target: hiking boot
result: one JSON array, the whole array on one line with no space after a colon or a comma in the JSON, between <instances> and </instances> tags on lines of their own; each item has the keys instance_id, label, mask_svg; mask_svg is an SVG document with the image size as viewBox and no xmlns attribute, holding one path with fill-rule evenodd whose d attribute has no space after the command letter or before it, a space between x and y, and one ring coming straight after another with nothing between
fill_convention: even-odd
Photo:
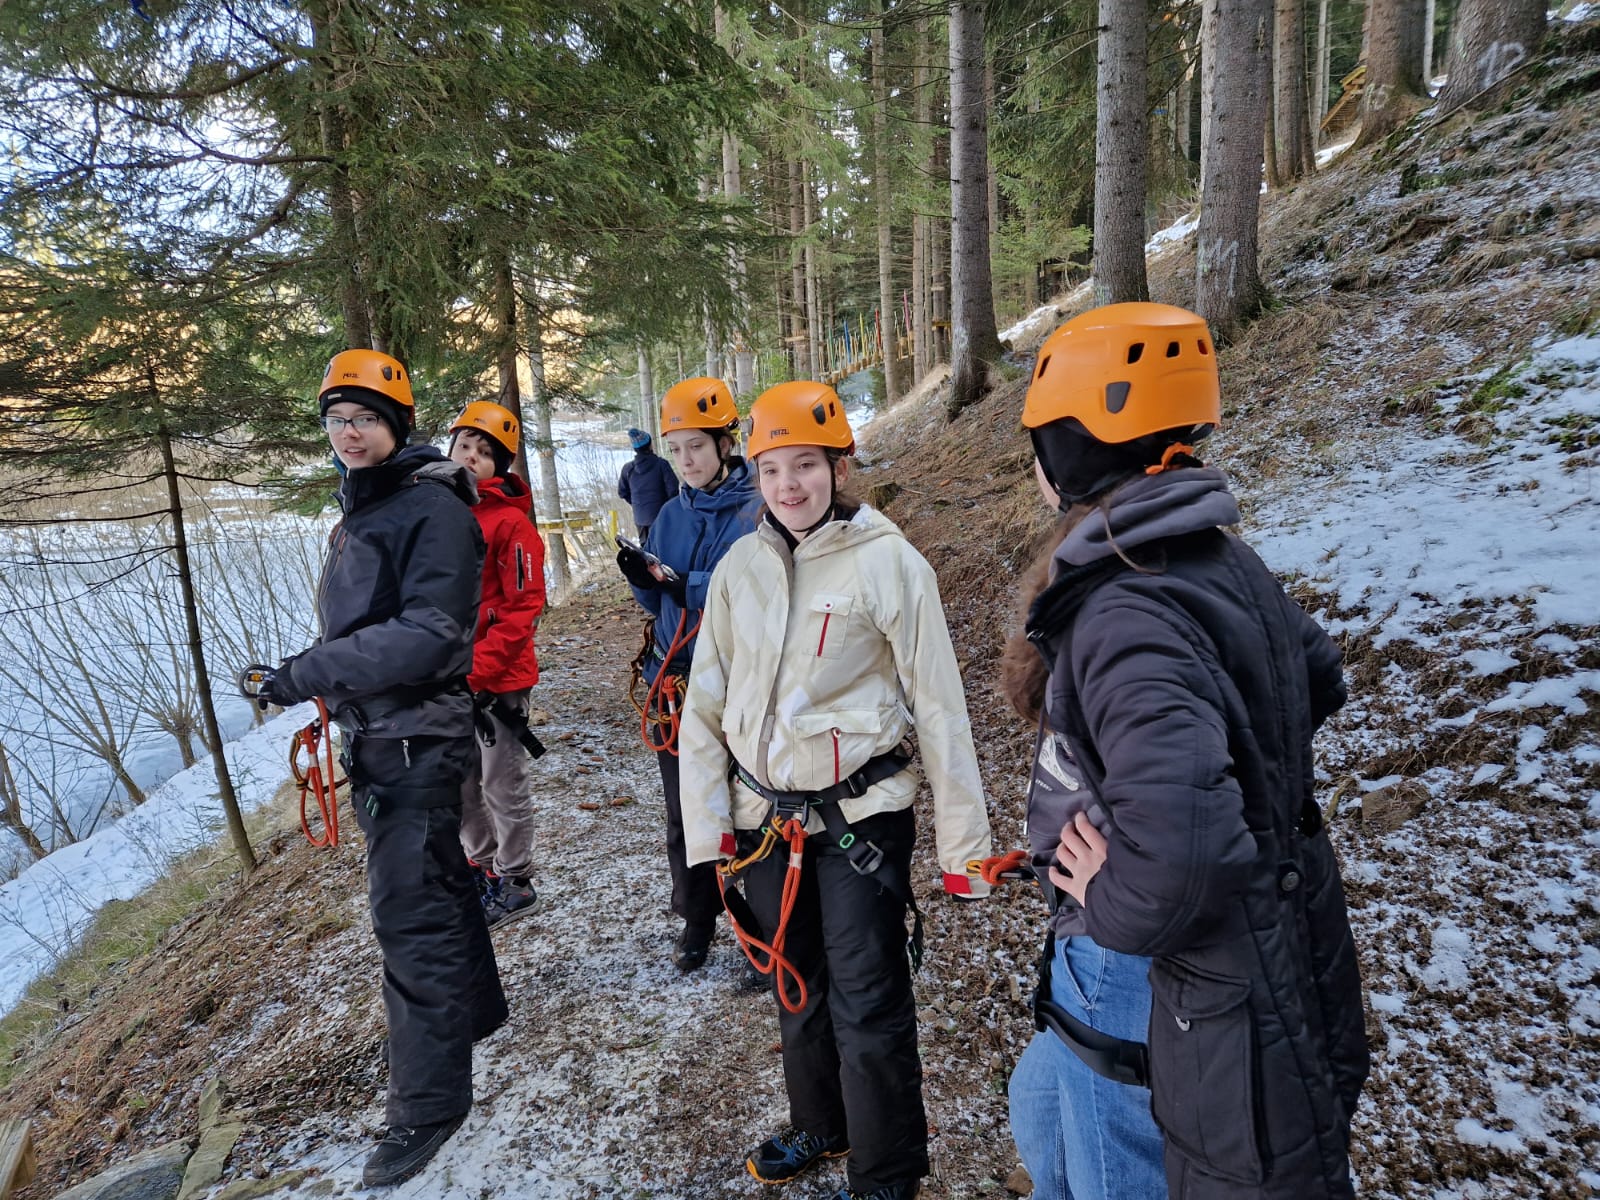
<instances>
[{"instance_id":1,"label":"hiking boot","mask_svg":"<svg viewBox=\"0 0 1600 1200\"><path fill-rule=\"evenodd\" d=\"M504 879L485 868L476 869L479 874L478 883L479 901L487 919L498 903L505 883Z\"/></svg>"},{"instance_id":2,"label":"hiking boot","mask_svg":"<svg viewBox=\"0 0 1600 1200\"><path fill-rule=\"evenodd\" d=\"M885 1186L866 1192L858 1191L848 1186L837 1193L831 1200L915 1200L921 1186L917 1182Z\"/></svg>"},{"instance_id":3,"label":"hiking boot","mask_svg":"<svg viewBox=\"0 0 1600 1200\"><path fill-rule=\"evenodd\" d=\"M392 1186L410 1178L422 1169L463 1122L464 1114L440 1123L412 1127L391 1125L385 1137L365 1163L362 1178L363 1185L369 1187Z\"/></svg>"},{"instance_id":4,"label":"hiking boot","mask_svg":"<svg viewBox=\"0 0 1600 1200\"><path fill-rule=\"evenodd\" d=\"M761 992L770 990L771 984L770 977L759 970L746 955L741 953L740 960L736 968L735 988L742 992Z\"/></svg>"},{"instance_id":5,"label":"hiking boot","mask_svg":"<svg viewBox=\"0 0 1600 1200\"><path fill-rule=\"evenodd\" d=\"M747 1159L747 1169L758 1181L775 1184L790 1181L824 1158L836 1158L849 1153L845 1137L823 1138L792 1127L762 1143Z\"/></svg>"},{"instance_id":6,"label":"hiking boot","mask_svg":"<svg viewBox=\"0 0 1600 1200\"><path fill-rule=\"evenodd\" d=\"M537 900L537 892L531 885L531 880L511 878L498 880L499 885L494 900L485 907L485 917L490 928L495 928L511 920L531 914Z\"/></svg>"},{"instance_id":7,"label":"hiking boot","mask_svg":"<svg viewBox=\"0 0 1600 1200\"><path fill-rule=\"evenodd\" d=\"M704 965L716 930L715 920L706 924L687 923L674 946L673 961L681 972L686 973L696 970Z\"/></svg>"}]
</instances>

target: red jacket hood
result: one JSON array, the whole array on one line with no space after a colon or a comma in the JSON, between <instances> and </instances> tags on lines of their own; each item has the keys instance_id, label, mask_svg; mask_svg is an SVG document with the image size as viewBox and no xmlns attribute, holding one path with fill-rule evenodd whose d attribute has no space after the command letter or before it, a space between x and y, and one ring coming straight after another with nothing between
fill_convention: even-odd
<instances>
[{"instance_id":1,"label":"red jacket hood","mask_svg":"<svg viewBox=\"0 0 1600 1200\"><path fill-rule=\"evenodd\" d=\"M532 497L529 485L519 477L512 475L498 476L478 481L479 504L504 503L525 514L530 514L532 510Z\"/></svg>"}]
</instances>

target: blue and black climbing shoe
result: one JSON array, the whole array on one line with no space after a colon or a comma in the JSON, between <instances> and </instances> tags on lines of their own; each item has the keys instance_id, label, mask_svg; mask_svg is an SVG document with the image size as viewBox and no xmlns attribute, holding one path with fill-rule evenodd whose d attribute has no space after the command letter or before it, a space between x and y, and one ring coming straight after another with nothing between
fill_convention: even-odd
<instances>
[{"instance_id":1,"label":"blue and black climbing shoe","mask_svg":"<svg viewBox=\"0 0 1600 1200\"><path fill-rule=\"evenodd\" d=\"M915 1200L921 1187L918 1182L912 1182L886 1186L867 1191L859 1191L849 1187L840 1190L831 1200Z\"/></svg>"},{"instance_id":2,"label":"blue and black climbing shoe","mask_svg":"<svg viewBox=\"0 0 1600 1200\"><path fill-rule=\"evenodd\" d=\"M747 1168L752 1176L765 1183L778 1184L794 1179L822 1159L840 1157L849 1153L844 1136L825 1138L792 1127L762 1143L747 1159Z\"/></svg>"}]
</instances>

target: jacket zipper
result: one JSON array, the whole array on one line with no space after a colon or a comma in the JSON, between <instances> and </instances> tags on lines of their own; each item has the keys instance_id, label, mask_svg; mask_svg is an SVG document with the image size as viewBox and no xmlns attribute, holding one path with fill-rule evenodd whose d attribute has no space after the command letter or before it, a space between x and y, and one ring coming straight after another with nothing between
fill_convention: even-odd
<instances>
[{"instance_id":1,"label":"jacket zipper","mask_svg":"<svg viewBox=\"0 0 1600 1200\"><path fill-rule=\"evenodd\" d=\"M826 640L828 625L831 618L831 612L826 612L824 617L818 643L816 657L822 657Z\"/></svg>"}]
</instances>

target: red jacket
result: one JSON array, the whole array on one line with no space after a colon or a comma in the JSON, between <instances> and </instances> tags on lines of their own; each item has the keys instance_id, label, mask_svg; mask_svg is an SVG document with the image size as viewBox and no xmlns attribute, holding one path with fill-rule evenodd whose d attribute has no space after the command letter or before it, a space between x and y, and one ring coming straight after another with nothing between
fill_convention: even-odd
<instances>
[{"instance_id":1,"label":"red jacket","mask_svg":"<svg viewBox=\"0 0 1600 1200\"><path fill-rule=\"evenodd\" d=\"M473 691L504 693L531 687L539 680L533 633L545 602L543 542L529 518L532 497L527 484L516 476L478 481L479 503L473 508L486 542L481 599L469 685Z\"/></svg>"}]
</instances>

